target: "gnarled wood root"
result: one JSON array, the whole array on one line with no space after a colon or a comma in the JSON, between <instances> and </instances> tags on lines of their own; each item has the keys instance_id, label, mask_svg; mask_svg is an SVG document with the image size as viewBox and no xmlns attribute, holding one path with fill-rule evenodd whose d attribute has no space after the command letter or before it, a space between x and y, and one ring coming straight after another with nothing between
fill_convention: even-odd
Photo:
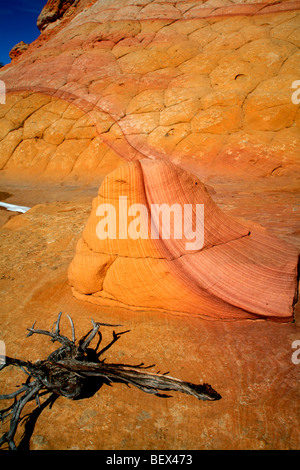
<instances>
[{"instance_id":1,"label":"gnarled wood root","mask_svg":"<svg viewBox=\"0 0 300 470\"><path fill-rule=\"evenodd\" d=\"M92 381L95 387L95 380L98 384L97 390L104 383L119 382L134 386L145 392L163 397L168 396L159 392L177 391L194 396L200 400L218 400L222 397L208 384L195 384L178 379L165 374L144 371L155 365L146 366L142 363L135 365L131 365L115 363L106 363L104 359L100 359L104 352L112 346L126 331L117 333L113 330L113 340L106 346L99 350L102 337L99 326L117 327L122 325L111 325L92 321L92 329L76 343L75 338L75 328L72 320L68 315L72 330L72 340L60 333L60 321L62 313L60 312L58 318L51 331L37 329L33 326L29 330L28 336L35 334L40 334L49 336L53 342L58 342L62 345L49 355L46 360L39 360L33 363L28 361L6 357L5 362L0 368L0 370L9 365L18 366L28 375L26 382L13 393L6 395L0 395L0 399L14 399L13 404L0 412L0 418L2 422L10 416L10 430L4 433L0 440L0 447L6 442L13 451L17 449L14 438L19 423L21 419L21 413L27 402L35 399L39 407L40 405L39 397L47 393L52 393L72 399L79 399L86 395ZM89 347L91 342L98 334L98 342L94 349Z\"/></svg>"}]
</instances>

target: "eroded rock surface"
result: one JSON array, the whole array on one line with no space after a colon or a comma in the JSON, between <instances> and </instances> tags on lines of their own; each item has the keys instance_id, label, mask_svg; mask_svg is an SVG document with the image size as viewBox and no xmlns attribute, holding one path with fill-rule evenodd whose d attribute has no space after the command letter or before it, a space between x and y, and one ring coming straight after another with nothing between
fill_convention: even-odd
<instances>
[{"instance_id":1,"label":"eroded rock surface","mask_svg":"<svg viewBox=\"0 0 300 470\"><path fill-rule=\"evenodd\" d=\"M9 54L9 57L13 60L18 57L25 51L28 49L29 45L29 44L23 42L25 41L21 41L12 48Z\"/></svg>"},{"instance_id":2,"label":"eroded rock surface","mask_svg":"<svg viewBox=\"0 0 300 470\"><path fill-rule=\"evenodd\" d=\"M35 173L35 178L46 175L50 169L58 180L86 179L99 163L103 176L114 168L102 166L103 149L115 152L121 160L129 161L149 157L164 158L205 178L237 178L246 180L263 179L267 185L277 186L288 181L291 187L298 186L299 108L296 97L299 63L299 6L298 2L246 3L209 0L201 4L189 0L161 2L157 1L111 0L64 2L48 1L39 18L43 28L40 36L13 64L0 71L0 79L6 82L8 105L0 107L1 177L6 178ZM80 110L79 115L67 116L65 110L69 104ZM38 149L44 164L32 160L33 147ZM66 152L73 163L64 163ZM97 142L102 144L98 155ZM80 165L83 158L86 167ZM49 22L58 17L59 21Z\"/></svg>"}]
</instances>

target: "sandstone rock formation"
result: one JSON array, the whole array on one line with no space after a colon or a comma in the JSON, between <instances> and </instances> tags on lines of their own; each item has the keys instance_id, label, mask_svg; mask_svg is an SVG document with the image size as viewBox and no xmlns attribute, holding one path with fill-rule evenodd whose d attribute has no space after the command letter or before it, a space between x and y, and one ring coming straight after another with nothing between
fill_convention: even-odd
<instances>
[{"instance_id":1,"label":"sandstone rock formation","mask_svg":"<svg viewBox=\"0 0 300 470\"><path fill-rule=\"evenodd\" d=\"M9 53L9 57L13 60L18 57L25 51L28 49L29 45L30 44L25 43L22 41L21 41L13 47Z\"/></svg>"},{"instance_id":2,"label":"sandstone rock formation","mask_svg":"<svg viewBox=\"0 0 300 470\"><path fill-rule=\"evenodd\" d=\"M24 177L32 171L36 179L51 171L57 181L99 178L123 162L148 157L164 158L205 178L220 178L259 179L276 187L283 181L294 186L298 185L299 107L291 96L298 91L291 87L298 80L299 58L299 3L290 1L271 3L211 0L201 3L188 0L162 2L157 0L81 0L76 2L52 0L47 3L38 20L42 35L19 57L0 71L0 79L7 84L7 105L0 108L1 178ZM113 163L104 168L103 152L114 152ZM30 157L37 151L42 161Z\"/></svg>"},{"instance_id":3,"label":"sandstone rock formation","mask_svg":"<svg viewBox=\"0 0 300 470\"><path fill-rule=\"evenodd\" d=\"M0 104L0 200L33 208L21 216L0 209L0 298L0 340L5 342L7 355L19 355L33 361L49 354L49 346L37 338L33 344L23 333L36 319L39 327L47 329L60 310L73 316L78 337L84 334L91 319L131 329L106 355L110 361L155 364L190 382L208 381L224 397L211 408L183 396L165 400L120 386L104 387L88 400L57 400L52 410L45 406L34 426L19 429L18 441L33 450L100 449L215 449L278 450L299 449L299 374L298 353L300 304L295 304L294 322L259 321L264 318L290 321L294 278L295 250L262 230L261 224L272 234L300 248L299 211L299 41L299 2L290 0L105 0L83 0L72 2L48 1L38 21L41 31L39 38L0 72L0 81L7 85L6 104ZM179 243L121 240L115 251L93 252L84 241L88 228L99 221L90 204L105 176L106 198L114 186L117 194L127 189L111 178L117 168L125 182L130 170L136 188L143 188L145 173L154 192L132 193L140 198L147 193L150 201L161 194L166 201L175 194L165 192L169 184L160 184L160 194L145 159L153 157L176 164L176 173L185 169L201 179L222 213L212 204L205 190L194 189L223 221L226 214L236 219L222 227L223 246L215 236L221 228L205 236L214 246L181 256ZM170 314L170 308L178 309L179 286L189 297L183 298L180 308L207 303L206 320L192 309L184 315ZM11 393L19 379L9 370L0 376L2 393ZM146 307L133 312L132 288L140 304L161 307L169 293L169 310L158 311ZM235 266L229 265L231 284L222 284L220 264L228 258ZM206 280L211 293L205 297L203 286L191 284L191 278ZM238 321L213 320L212 303L220 313ZM142 270L138 271L140 248L146 250ZM76 288L73 296L68 280L68 267ZM271 273L264 287L254 277L255 272L265 279ZM103 330L103 346L111 340L111 333ZM281 276L287 290L279 286L275 297L274 290ZM240 249L232 261L230 248L238 245ZM262 302L268 296L273 315ZM213 261L218 269L210 272L205 269ZM100 239L94 239L89 246L100 248ZM259 285L250 302L246 294ZM232 306L232 296L244 305ZM37 409L34 400L25 412ZM116 427L116 418L127 426ZM205 264L195 263L198 258L205 259ZM233 284L243 288L234 293ZM127 272L115 270L121 264ZM140 273L148 275L142 284ZM243 264L242 254L251 261ZM75 255L76 244L83 233Z\"/></svg>"},{"instance_id":4,"label":"sandstone rock formation","mask_svg":"<svg viewBox=\"0 0 300 470\"><path fill-rule=\"evenodd\" d=\"M79 0L48 0L48 1L42 10L37 20L37 26L41 31L45 29L49 24L54 22L62 18L64 14L68 12L71 5L76 6Z\"/></svg>"},{"instance_id":5,"label":"sandstone rock formation","mask_svg":"<svg viewBox=\"0 0 300 470\"><path fill-rule=\"evenodd\" d=\"M99 189L98 197L94 199L92 213L77 246L76 254L69 268L69 280L76 297L100 305L121 305L135 310L148 308L194 314L206 318L223 319L268 318L285 321L293 319L293 307L296 299L298 252L294 247L272 237L264 231L243 224L225 215L212 200L200 180L169 162L147 159L124 165L107 176ZM200 246L188 243L200 233L198 222L202 224L204 238ZM197 204L204 204L204 219L197 219ZM193 229L186 233L186 217L193 221ZM154 213L155 207L168 210L155 218ZM111 218L109 205L113 206L115 214L115 222ZM137 232L130 232L130 224L138 225ZM187 206L192 211L188 214L184 213ZM103 224L99 236L98 223ZM154 221L156 232L152 231ZM99 212L99 206L105 209Z\"/></svg>"}]
</instances>

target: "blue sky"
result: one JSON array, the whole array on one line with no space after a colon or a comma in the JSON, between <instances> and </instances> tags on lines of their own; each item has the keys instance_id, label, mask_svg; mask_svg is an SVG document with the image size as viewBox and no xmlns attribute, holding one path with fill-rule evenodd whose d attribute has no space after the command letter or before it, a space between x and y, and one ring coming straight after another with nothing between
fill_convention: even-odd
<instances>
[{"instance_id":1,"label":"blue sky","mask_svg":"<svg viewBox=\"0 0 300 470\"><path fill-rule=\"evenodd\" d=\"M5 64L10 63L9 53L13 46L21 41L27 43L31 43L38 37L40 33L36 25L37 19L43 7L47 2L47 0L0 0L0 62Z\"/></svg>"}]
</instances>

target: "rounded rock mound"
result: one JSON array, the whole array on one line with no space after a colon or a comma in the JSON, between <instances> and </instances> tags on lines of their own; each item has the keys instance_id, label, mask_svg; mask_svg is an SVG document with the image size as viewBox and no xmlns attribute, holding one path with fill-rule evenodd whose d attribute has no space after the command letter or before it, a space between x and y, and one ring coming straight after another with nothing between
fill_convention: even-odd
<instances>
[{"instance_id":1,"label":"rounded rock mound","mask_svg":"<svg viewBox=\"0 0 300 470\"><path fill-rule=\"evenodd\" d=\"M240 319L270 319L278 321L292 321L293 309L297 294L297 270L299 253L295 247L271 235L262 227L229 217L214 203L205 186L197 177L169 162L161 160L143 159L122 165L105 178L93 203L90 217L79 241L68 274L70 285L76 298L100 305L122 306L134 310L149 310L195 315L209 319L235 320Z\"/></svg>"}]
</instances>

